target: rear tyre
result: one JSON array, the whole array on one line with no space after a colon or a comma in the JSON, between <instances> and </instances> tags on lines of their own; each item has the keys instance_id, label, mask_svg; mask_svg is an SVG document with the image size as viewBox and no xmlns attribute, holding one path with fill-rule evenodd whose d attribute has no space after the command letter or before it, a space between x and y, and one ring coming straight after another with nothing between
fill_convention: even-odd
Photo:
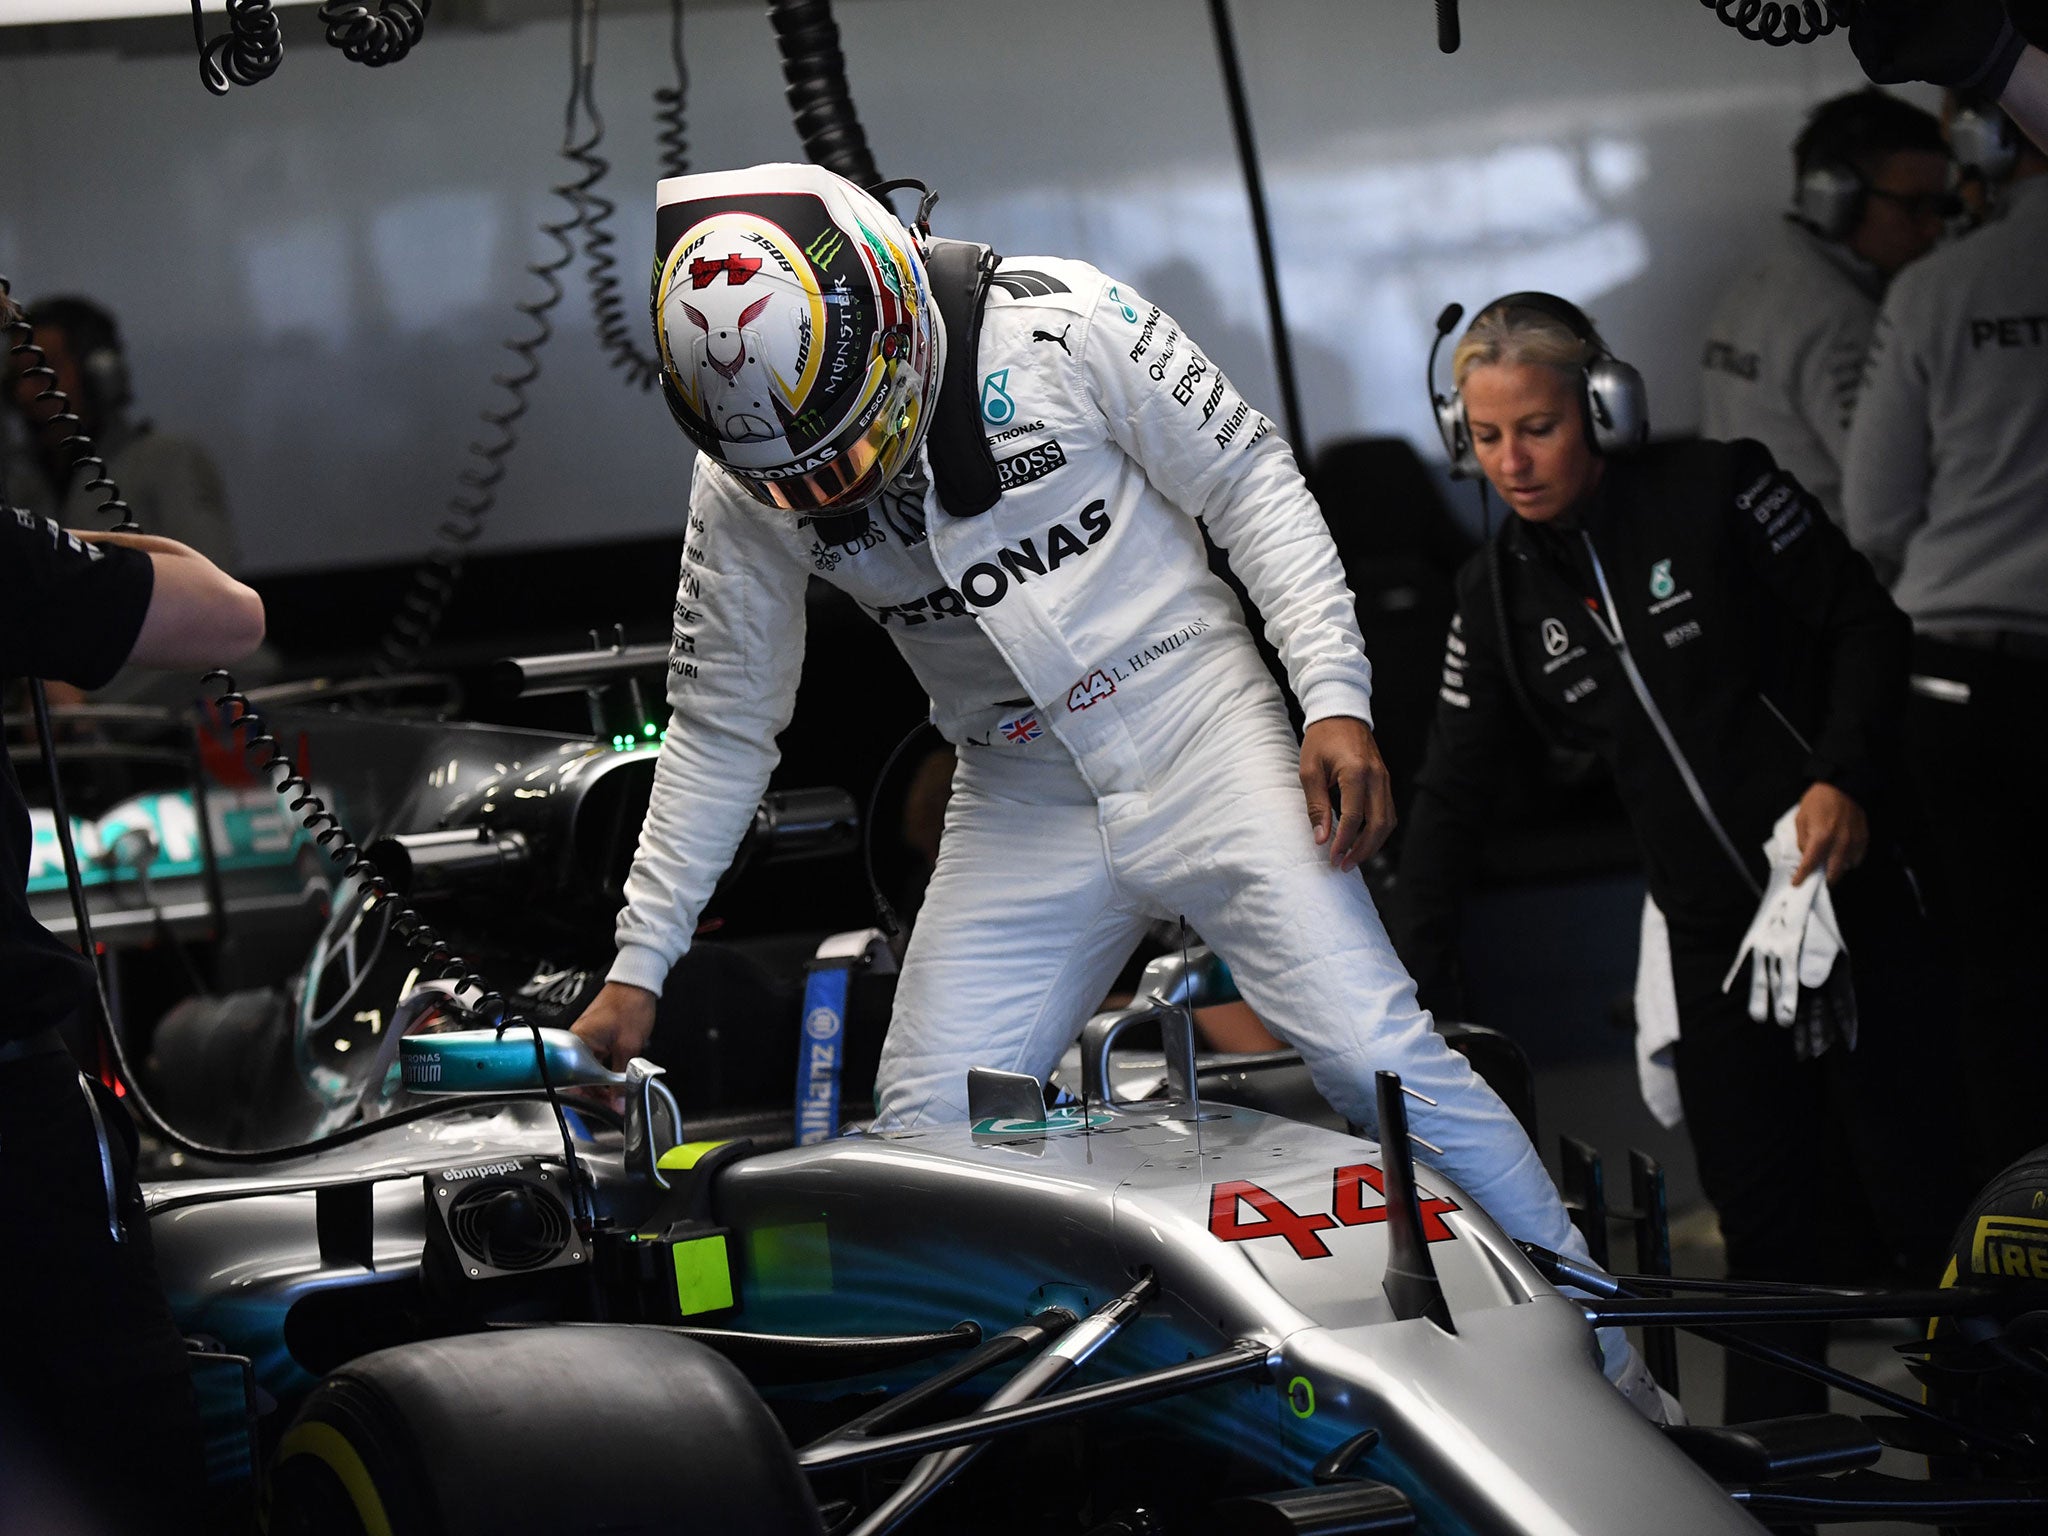
<instances>
[{"instance_id":1,"label":"rear tyre","mask_svg":"<svg viewBox=\"0 0 2048 1536\"><path fill-rule=\"evenodd\" d=\"M809 1488L776 1421L738 1370L702 1344L658 1329L600 1325L543 1328L462 1336L377 1351L336 1370L311 1394L280 1442L272 1477L270 1536L552 1536L601 1523L607 1533L757 1532L764 1536L818 1536L822 1528Z\"/></svg>"},{"instance_id":2,"label":"rear tyre","mask_svg":"<svg viewBox=\"0 0 2048 1536\"><path fill-rule=\"evenodd\" d=\"M2025 1456L1975 1455L1934 1456L1929 1463L1934 1477L2048 1480L2048 1147L2040 1148L2011 1165L1980 1192L1953 1236L1941 1287L1966 1285L2008 1294L2011 1301L1992 1316L1934 1320L1929 1329L1930 1356L1915 1371L1926 1383L1928 1404L1958 1420L2028 1440L2036 1449ZM1988 1526L1947 1527L1951 1532L1995 1529Z\"/></svg>"}]
</instances>

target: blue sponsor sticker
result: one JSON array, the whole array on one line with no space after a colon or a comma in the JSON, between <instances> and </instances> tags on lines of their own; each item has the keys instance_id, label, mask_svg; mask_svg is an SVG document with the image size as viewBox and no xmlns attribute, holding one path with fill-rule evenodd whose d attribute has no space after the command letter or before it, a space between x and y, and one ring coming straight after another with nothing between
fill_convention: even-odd
<instances>
[{"instance_id":1,"label":"blue sponsor sticker","mask_svg":"<svg viewBox=\"0 0 2048 1536\"><path fill-rule=\"evenodd\" d=\"M844 1028L852 965L841 962L815 966L808 974L802 1008L796 1090L795 1139L797 1145L811 1145L834 1139L839 1131Z\"/></svg>"}]
</instances>

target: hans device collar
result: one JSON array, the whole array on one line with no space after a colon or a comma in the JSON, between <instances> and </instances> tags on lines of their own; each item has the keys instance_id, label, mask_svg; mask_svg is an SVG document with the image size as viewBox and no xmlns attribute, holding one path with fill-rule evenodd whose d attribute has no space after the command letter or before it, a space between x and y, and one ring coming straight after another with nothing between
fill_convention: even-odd
<instances>
[{"instance_id":1,"label":"hans device collar","mask_svg":"<svg viewBox=\"0 0 2048 1536\"><path fill-rule=\"evenodd\" d=\"M975 385L980 329L989 289L1000 258L989 246L933 237L925 253L927 273L947 338L942 374L926 443L934 488L943 507L951 516L966 517L984 513L996 504L1001 492L996 464L983 432Z\"/></svg>"}]
</instances>

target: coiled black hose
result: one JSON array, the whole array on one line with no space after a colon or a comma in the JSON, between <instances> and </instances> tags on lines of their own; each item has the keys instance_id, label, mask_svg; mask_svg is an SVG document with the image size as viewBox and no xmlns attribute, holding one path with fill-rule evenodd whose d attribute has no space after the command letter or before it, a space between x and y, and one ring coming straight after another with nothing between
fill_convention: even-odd
<instances>
[{"instance_id":1,"label":"coiled black hose","mask_svg":"<svg viewBox=\"0 0 2048 1536\"><path fill-rule=\"evenodd\" d=\"M829 0L770 0L769 14L783 62L787 100L808 159L866 188L883 181L856 115L846 79L844 59Z\"/></svg>"},{"instance_id":2,"label":"coiled black hose","mask_svg":"<svg viewBox=\"0 0 2048 1536\"><path fill-rule=\"evenodd\" d=\"M1775 46L1809 43L1849 24L1854 0L1741 0L1700 0L1701 4L1715 11L1720 20L1745 38Z\"/></svg>"},{"instance_id":3,"label":"coiled black hose","mask_svg":"<svg viewBox=\"0 0 2048 1536\"><path fill-rule=\"evenodd\" d=\"M328 43L341 51L346 59L374 68L401 61L421 39L432 0L382 0L376 10L358 0L327 0L318 13Z\"/></svg>"},{"instance_id":4,"label":"coiled black hose","mask_svg":"<svg viewBox=\"0 0 2048 1536\"><path fill-rule=\"evenodd\" d=\"M422 953L434 979L453 979L458 993L473 987L482 994L464 1009L484 1025L506 1024L506 1000L483 981L441 935L401 901L400 895L348 835L346 829L321 799L225 669L217 669L204 675L201 686L226 685L215 699L225 730L241 735L240 748L245 757L262 754L255 766L280 796L291 796L287 809L313 835L315 844L338 868L341 881L357 880L365 893L369 913L398 902L400 908L390 919L390 932Z\"/></svg>"},{"instance_id":5,"label":"coiled black hose","mask_svg":"<svg viewBox=\"0 0 2048 1536\"><path fill-rule=\"evenodd\" d=\"M231 86L252 86L272 76L281 63L283 50L280 28L270 0L225 0L229 31L210 42L205 39L201 0L192 0L194 38L199 51L202 83L214 96L226 96ZM350 60L374 68L400 61L421 40L433 0L381 0L374 10L361 0L327 0L318 13L328 42Z\"/></svg>"},{"instance_id":6,"label":"coiled black hose","mask_svg":"<svg viewBox=\"0 0 2048 1536\"><path fill-rule=\"evenodd\" d=\"M528 392L540 373L539 351L553 337L551 314L565 295L560 273L575 260L574 235L582 230L600 342L630 382L645 390L661 375L658 355L638 351L616 274L615 239L607 225L616 205L596 190L610 166L596 151L605 134L593 91L597 24L596 0L578 0L572 15L571 88L565 110L562 155L582 170L578 179L550 189L568 204L573 217L541 224L541 232L556 244L558 255L526 269L544 285L542 294L515 307L534 324L528 335L502 343L519 361L519 367L491 379L509 397L503 406L480 413L492 435L467 445L472 462L458 474L460 487L437 530L438 542L421 561L380 645L374 671L384 677L412 670L439 628L461 578L465 550L480 536L518 439L514 424L528 411ZM678 83L655 93L664 175L687 171L683 116L687 77L682 48L683 0L671 0L671 53ZM580 123L588 115L587 135Z\"/></svg>"},{"instance_id":7,"label":"coiled black hose","mask_svg":"<svg viewBox=\"0 0 2048 1536\"><path fill-rule=\"evenodd\" d=\"M109 1048L138 1116L166 1141L192 1154L229 1162L262 1162L321 1150L442 1111L440 1104L420 1106L292 1146L252 1151L214 1147L182 1136L151 1106L125 1053L99 969L54 746L54 736L41 680L30 680L35 714L81 947L94 971ZM315 836L316 844L342 868L343 878L360 877L372 894L372 909L400 899L301 774L226 670L214 670L201 681L227 684L216 700L230 732L241 731L243 751L267 751L262 768L278 793L294 795L288 807ZM75 452L74 462L98 466L94 486L104 485L112 494L102 508L129 509L55 381L27 320L13 304L9 279L0 273L0 321L16 338L9 355L33 358L27 373L49 379L37 400L55 399L61 409L55 420L71 422L64 445ZM442 977L456 976L458 990L474 986L481 995L472 1005L451 998L452 1008L502 1030L526 1022L508 1012L506 1004L413 910L402 905L391 921L391 932L425 953ZM530 1023L544 1091L563 1139L566 1165L587 1215L587 1188L564 1111L551 1078L538 1026ZM126 516L117 531L140 531Z\"/></svg>"},{"instance_id":8,"label":"coiled black hose","mask_svg":"<svg viewBox=\"0 0 2048 1536\"><path fill-rule=\"evenodd\" d=\"M542 1085L563 1142L565 1165L587 1216L587 1188L565 1112L548 1069L544 1045L537 1026L510 1012L506 1001L410 906L351 838L342 822L326 805L225 669L214 669L203 676L201 686L224 685L214 701L229 736L239 735L243 756L262 755L255 766L280 796L291 796L286 809L313 835L315 844L338 869L341 882L356 881L370 913L395 904L388 931L421 954L434 979L452 980L455 985L447 1005L450 1011L501 1032L525 1023L532 1032ZM243 1153L191 1143L172 1133L173 1139L201 1155L237 1161L270 1160L320 1150L401 1122L398 1114L288 1147ZM430 1105L402 1113L407 1120L436 1112L441 1106ZM472 987L480 995L465 1003L459 995Z\"/></svg>"},{"instance_id":9,"label":"coiled black hose","mask_svg":"<svg viewBox=\"0 0 2048 1536\"><path fill-rule=\"evenodd\" d=\"M646 391L661 377L662 367L658 353L641 347L635 326L628 319L613 249L617 242L610 226L617 205L597 189L610 171L610 162L596 151L606 135L594 88L598 26L598 0L575 0L572 10L572 87L563 155L583 171L570 190L583 207L582 232L591 297L600 345L612 367L624 370L628 384ZM588 132L583 138L575 138L578 115L588 118Z\"/></svg>"},{"instance_id":10,"label":"coiled black hose","mask_svg":"<svg viewBox=\"0 0 2048 1536\"><path fill-rule=\"evenodd\" d=\"M31 403L56 402L59 411L46 421L32 424L31 431L37 438L56 429L64 434L57 445L74 471L83 468L92 473L86 489L106 494L97 511L114 519L115 531L138 532L128 506L65 393L57 387L55 373L34 337L33 330L25 315L12 302L9 281L0 274L0 317L11 340L7 350L19 377L37 381L39 388Z\"/></svg>"},{"instance_id":11,"label":"coiled black hose","mask_svg":"<svg viewBox=\"0 0 2048 1536\"><path fill-rule=\"evenodd\" d=\"M460 579L465 550L480 537L506 471L507 460L519 442L516 425L530 407L529 392L540 374L540 352L555 333L550 316L565 296L560 274L575 261L576 248L571 237L587 222L588 205L574 183L561 183L550 189L567 204L569 217L541 223L540 232L555 245L555 256L527 264L526 271L541 284L541 293L514 306L532 324L528 333L501 342L518 362L511 371L492 374L491 383L507 397L501 405L479 412L490 434L467 445L470 462L458 472L458 490L447 503L447 514L436 528L438 542L422 560L380 644L373 668L380 677L412 671L441 624ZM577 81L580 77L581 54L572 57L572 93L565 121L564 154L574 141Z\"/></svg>"},{"instance_id":12,"label":"coiled black hose","mask_svg":"<svg viewBox=\"0 0 2048 1536\"><path fill-rule=\"evenodd\" d=\"M670 54L676 81L675 86L658 88L654 94L660 173L663 177L681 176L688 173L688 146L684 113L688 86L688 75L683 46L684 0L671 0Z\"/></svg>"},{"instance_id":13,"label":"coiled black hose","mask_svg":"<svg viewBox=\"0 0 2048 1536\"><path fill-rule=\"evenodd\" d=\"M204 35L201 0L192 0L194 38L199 51L202 85L212 94L225 97L231 85L252 86L270 77L281 63L283 48L278 21L271 8L271 0L227 0L228 32L208 43Z\"/></svg>"}]
</instances>

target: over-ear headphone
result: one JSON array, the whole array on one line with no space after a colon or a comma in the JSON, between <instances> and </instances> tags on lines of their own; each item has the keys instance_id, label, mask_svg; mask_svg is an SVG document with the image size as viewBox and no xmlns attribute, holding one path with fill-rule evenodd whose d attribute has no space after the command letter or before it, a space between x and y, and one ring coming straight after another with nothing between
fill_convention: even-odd
<instances>
[{"instance_id":1,"label":"over-ear headphone","mask_svg":"<svg viewBox=\"0 0 2048 1536\"><path fill-rule=\"evenodd\" d=\"M1800 173L1794 186L1793 215L1824 239L1836 242L1846 240L1859 226L1867 206L1868 186L1862 175L1846 163L1826 162L1813 165Z\"/></svg>"},{"instance_id":2,"label":"over-ear headphone","mask_svg":"<svg viewBox=\"0 0 2048 1536\"><path fill-rule=\"evenodd\" d=\"M1496 311L1515 309L1531 311L1557 321L1588 347L1590 355L1579 371L1579 398L1588 441L1598 454L1625 452L1644 443L1648 432L1646 389L1639 371L1614 356L1600 339L1589 318L1573 304L1546 292L1524 291L1502 296L1482 308L1473 325ZM1454 478L1478 478L1482 473L1474 450L1462 392L1455 387L1447 397L1434 392L1434 365L1438 348L1464 312L1454 303L1440 314L1428 365L1432 404Z\"/></svg>"},{"instance_id":3,"label":"over-ear headphone","mask_svg":"<svg viewBox=\"0 0 2048 1536\"><path fill-rule=\"evenodd\" d=\"M1976 174L1993 187L2001 185L2010 178L2017 164L2020 151L2020 135L2012 119L1996 104L1988 101L1960 107L1952 116L1948 131L1952 154L1959 166Z\"/></svg>"},{"instance_id":4,"label":"over-ear headphone","mask_svg":"<svg viewBox=\"0 0 2048 1536\"><path fill-rule=\"evenodd\" d=\"M79 358L79 367L89 396L98 412L103 416L129 404L133 397L128 369L123 354L111 347L94 347Z\"/></svg>"},{"instance_id":5,"label":"over-ear headphone","mask_svg":"<svg viewBox=\"0 0 2048 1536\"><path fill-rule=\"evenodd\" d=\"M28 318L34 328L55 327L63 332L79 370L85 400L95 414L103 418L132 402L132 385L118 330L111 313L91 301L71 295L44 300L31 307Z\"/></svg>"}]
</instances>

